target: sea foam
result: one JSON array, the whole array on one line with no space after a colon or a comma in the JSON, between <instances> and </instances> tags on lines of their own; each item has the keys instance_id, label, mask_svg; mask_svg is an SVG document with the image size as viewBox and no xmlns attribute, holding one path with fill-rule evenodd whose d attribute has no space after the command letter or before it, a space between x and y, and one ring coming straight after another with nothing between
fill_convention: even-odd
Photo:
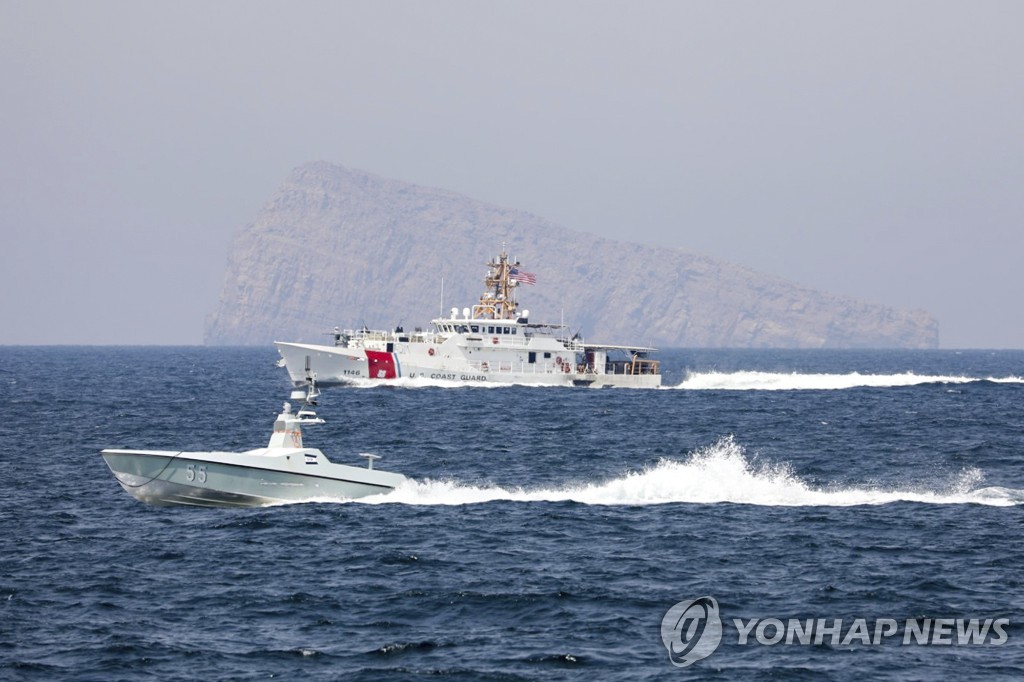
<instances>
[{"instance_id":1,"label":"sea foam","mask_svg":"<svg viewBox=\"0 0 1024 682\"><path fill-rule=\"evenodd\" d=\"M779 373L755 371L724 372L692 372L680 384L665 388L691 390L835 390L864 387L888 388L932 384L967 384L981 382L1006 383L1024 383L1024 378L1014 376L998 378L994 377L980 378L961 376L933 375L923 375L910 372L895 374L863 374L856 372L842 374L816 373Z\"/></svg>"},{"instance_id":2,"label":"sea foam","mask_svg":"<svg viewBox=\"0 0 1024 682\"><path fill-rule=\"evenodd\" d=\"M997 487L977 488L985 478L979 469L964 469L947 484L936 489L912 484L889 488L873 486L816 487L799 478L788 464L754 463L732 437L726 437L680 461L664 459L648 468L600 482L570 484L562 487L530 489L472 485L453 480L409 480L391 493L355 500L365 504L452 505L478 504L496 501L533 502L575 501L582 504L635 506L674 503L708 504L727 503L767 506L839 506L878 505L904 501L931 504L977 504L995 506L1011 506L1024 503L1024 491Z\"/></svg>"},{"instance_id":3,"label":"sea foam","mask_svg":"<svg viewBox=\"0 0 1024 682\"><path fill-rule=\"evenodd\" d=\"M708 372L691 372L681 383L659 387L670 390L834 390L864 387L887 388L932 384L947 384L956 385L983 382L1017 384L1024 383L1024 377L1015 376L982 378L951 375L924 375L911 372L892 374L863 374L856 372L841 374L819 373L785 373L756 371ZM383 387L416 388L507 388L515 386L523 387L550 388L541 384L519 384L490 381L471 381L440 379L425 377L401 377L384 381L375 379L351 378L346 381L353 388L379 388Z\"/></svg>"}]
</instances>

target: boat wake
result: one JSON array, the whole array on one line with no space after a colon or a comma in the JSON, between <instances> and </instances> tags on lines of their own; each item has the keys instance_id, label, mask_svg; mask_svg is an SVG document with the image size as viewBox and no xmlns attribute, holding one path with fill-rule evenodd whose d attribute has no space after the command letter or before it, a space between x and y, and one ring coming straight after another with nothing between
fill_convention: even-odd
<instances>
[{"instance_id":1,"label":"boat wake","mask_svg":"<svg viewBox=\"0 0 1024 682\"><path fill-rule=\"evenodd\" d=\"M821 373L817 374L752 371L718 372L692 372L678 385L657 387L653 390L720 390L749 391L838 390L854 388L892 388L934 384L957 385L981 383L1024 384L1024 377L1016 376L982 378L950 375L924 375L911 372L895 374L864 374L857 372L842 374ZM401 377L387 381L355 378L346 379L346 384L355 388L464 388L468 387L485 388L521 387L552 388L547 385L503 382Z\"/></svg>"},{"instance_id":2,"label":"boat wake","mask_svg":"<svg viewBox=\"0 0 1024 682\"><path fill-rule=\"evenodd\" d=\"M822 374L778 373L754 371L726 372L693 372L678 385L664 388L690 390L836 390L863 387L877 387L881 388L913 386L925 384L966 384L986 382L1016 384L1024 383L1024 378L1016 376L979 378L962 376L922 375L913 373L889 374L863 374L856 372L844 374Z\"/></svg>"},{"instance_id":3,"label":"boat wake","mask_svg":"<svg viewBox=\"0 0 1024 682\"><path fill-rule=\"evenodd\" d=\"M662 460L652 467L603 482L534 489L468 485L457 481L409 480L388 494L362 498L354 502L365 504L463 505L502 501L529 502L553 502L572 501L584 504L625 506L682 503L700 504L727 503L767 506L825 506L834 507L912 502L931 504L976 504L994 506L1013 506L1024 503L1024 491L997 487L979 487L984 477L978 469L966 469L947 484L935 489L912 486L894 489L873 486L857 487L816 488L803 481L785 464L753 464L739 444L729 437L692 454L686 461Z\"/></svg>"}]
</instances>

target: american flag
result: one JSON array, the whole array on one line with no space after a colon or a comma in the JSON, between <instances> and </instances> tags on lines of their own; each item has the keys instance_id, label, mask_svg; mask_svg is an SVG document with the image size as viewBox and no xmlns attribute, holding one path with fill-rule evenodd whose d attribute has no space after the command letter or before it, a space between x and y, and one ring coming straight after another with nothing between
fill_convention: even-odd
<instances>
[{"instance_id":1,"label":"american flag","mask_svg":"<svg viewBox=\"0 0 1024 682\"><path fill-rule=\"evenodd\" d=\"M515 267L512 267L509 272L509 276L512 280L526 284L532 285L536 285L536 277L534 274L522 271Z\"/></svg>"}]
</instances>

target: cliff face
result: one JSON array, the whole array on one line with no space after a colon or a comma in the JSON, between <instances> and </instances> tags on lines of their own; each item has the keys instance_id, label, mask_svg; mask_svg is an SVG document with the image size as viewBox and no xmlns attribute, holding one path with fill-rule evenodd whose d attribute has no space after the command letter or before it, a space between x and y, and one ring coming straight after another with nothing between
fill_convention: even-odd
<instances>
[{"instance_id":1,"label":"cliff face","mask_svg":"<svg viewBox=\"0 0 1024 682\"><path fill-rule=\"evenodd\" d=\"M485 263L505 246L539 282L519 289L520 309L529 309L532 321L565 322L591 342L653 345L661 347L739 347L840 348L863 347L935 348L938 344L938 324L927 312L900 310L809 289L785 280L684 251L611 241L568 230L528 213L485 204L451 192L391 180L325 163L312 163L298 168L252 223L239 230L233 241L219 306L206 323L206 344L262 344L277 340L327 341L325 333L334 327L424 327L441 312L474 304L482 291Z\"/></svg>"}]
</instances>

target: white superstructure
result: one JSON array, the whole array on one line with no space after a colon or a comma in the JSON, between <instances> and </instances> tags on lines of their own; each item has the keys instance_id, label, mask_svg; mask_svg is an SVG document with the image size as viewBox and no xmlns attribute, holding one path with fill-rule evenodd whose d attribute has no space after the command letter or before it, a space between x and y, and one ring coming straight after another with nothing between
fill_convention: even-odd
<instances>
[{"instance_id":1,"label":"white superstructure","mask_svg":"<svg viewBox=\"0 0 1024 682\"><path fill-rule=\"evenodd\" d=\"M659 387L661 382L659 363L648 358L654 348L584 343L580 338L568 336L565 325L531 323L528 310L519 313L515 294L520 284L535 282L533 275L522 271L504 252L487 266L491 268L485 281L487 289L474 307L461 309L452 308L449 316L432 320L432 329L407 332L399 326L393 331L364 330L334 330L334 345L275 342L293 382L301 386L314 376L318 384L343 383L361 379L390 380L402 377L463 382L493 382L526 384L637 387Z\"/></svg>"}]
</instances>

